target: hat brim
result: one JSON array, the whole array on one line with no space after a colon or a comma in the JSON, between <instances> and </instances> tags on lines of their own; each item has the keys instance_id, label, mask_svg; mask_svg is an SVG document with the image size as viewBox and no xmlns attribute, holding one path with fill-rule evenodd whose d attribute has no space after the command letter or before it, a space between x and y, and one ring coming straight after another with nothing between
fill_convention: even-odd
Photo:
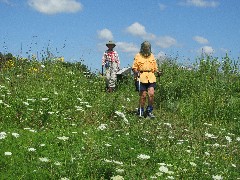
<instances>
[{"instance_id":1,"label":"hat brim","mask_svg":"<svg viewBox=\"0 0 240 180\"><path fill-rule=\"evenodd\" d=\"M112 45L114 48L116 45L117 44L106 44L107 48L109 45Z\"/></svg>"}]
</instances>

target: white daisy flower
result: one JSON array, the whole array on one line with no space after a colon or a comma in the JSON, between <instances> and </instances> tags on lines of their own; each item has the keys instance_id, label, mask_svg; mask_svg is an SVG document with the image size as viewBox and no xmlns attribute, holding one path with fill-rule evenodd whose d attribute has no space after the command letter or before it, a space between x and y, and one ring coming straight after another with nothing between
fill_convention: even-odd
<instances>
[{"instance_id":1,"label":"white daisy flower","mask_svg":"<svg viewBox=\"0 0 240 180\"><path fill-rule=\"evenodd\" d=\"M150 159L150 156L149 155L141 154L136 157L139 159L145 160L146 159Z\"/></svg>"},{"instance_id":2,"label":"white daisy flower","mask_svg":"<svg viewBox=\"0 0 240 180\"><path fill-rule=\"evenodd\" d=\"M222 176L218 175L214 175L211 177L215 180L222 180L224 178Z\"/></svg>"},{"instance_id":3,"label":"white daisy flower","mask_svg":"<svg viewBox=\"0 0 240 180\"><path fill-rule=\"evenodd\" d=\"M69 139L69 137L63 136L61 137L56 137L59 139L65 141Z\"/></svg>"},{"instance_id":4,"label":"white daisy flower","mask_svg":"<svg viewBox=\"0 0 240 180\"><path fill-rule=\"evenodd\" d=\"M0 132L0 139L5 139L7 135L5 132Z\"/></svg>"},{"instance_id":5,"label":"white daisy flower","mask_svg":"<svg viewBox=\"0 0 240 180\"><path fill-rule=\"evenodd\" d=\"M10 152L5 152L4 155L7 156L11 156L13 154Z\"/></svg>"},{"instance_id":6,"label":"white daisy flower","mask_svg":"<svg viewBox=\"0 0 240 180\"><path fill-rule=\"evenodd\" d=\"M159 171L164 173L168 173L169 169L168 171L168 167L164 166L160 166Z\"/></svg>"},{"instance_id":7,"label":"white daisy flower","mask_svg":"<svg viewBox=\"0 0 240 180\"><path fill-rule=\"evenodd\" d=\"M28 148L29 153L30 152L33 152L37 150L34 148Z\"/></svg>"},{"instance_id":8,"label":"white daisy flower","mask_svg":"<svg viewBox=\"0 0 240 180\"><path fill-rule=\"evenodd\" d=\"M49 159L45 157L41 158L38 159L42 162L49 162Z\"/></svg>"}]
</instances>

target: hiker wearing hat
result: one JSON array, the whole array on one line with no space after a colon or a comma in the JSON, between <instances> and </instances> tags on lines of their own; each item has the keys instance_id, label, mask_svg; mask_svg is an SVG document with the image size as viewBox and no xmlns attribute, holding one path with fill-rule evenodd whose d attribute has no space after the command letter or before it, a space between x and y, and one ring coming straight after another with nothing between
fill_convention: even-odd
<instances>
[{"instance_id":1,"label":"hiker wearing hat","mask_svg":"<svg viewBox=\"0 0 240 180\"><path fill-rule=\"evenodd\" d=\"M113 92L115 88L117 79L117 75L116 74L120 67L120 62L118 54L115 50L112 49L117 45L114 42L110 41L105 45L109 48L104 52L102 59L102 71L105 67L106 85L106 87L108 92Z\"/></svg>"},{"instance_id":2,"label":"hiker wearing hat","mask_svg":"<svg viewBox=\"0 0 240 180\"><path fill-rule=\"evenodd\" d=\"M140 52L135 55L134 60L132 67L132 69L134 73L135 78L139 81L139 87L138 85L139 91L139 102L138 115L141 117L145 116L144 115L144 110L147 94L148 96L148 105L146 109L146 115L151 118L154 118L153 112L154 92L156 85L156 77L154 73L158 73L159 76L162 73L158 71L158 68L157 63L154 56L151 51L151 45L148 41L144 41L141 45L141 47Z\"/></svg>"}]
</instances>

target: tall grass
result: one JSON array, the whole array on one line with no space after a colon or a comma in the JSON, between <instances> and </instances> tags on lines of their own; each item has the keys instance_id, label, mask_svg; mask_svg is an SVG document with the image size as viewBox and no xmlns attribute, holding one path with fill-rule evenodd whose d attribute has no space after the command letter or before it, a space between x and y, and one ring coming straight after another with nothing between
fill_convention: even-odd
<instances>
[{"instance_id":1,"label":"tall grass","mask_svg":"<svg viewBox=\"0 0 240 180\"><path fill-rule=\"evenodd\" d=\"M41 61L22 59L13 59L14 66L2 68L0 76L0 175L0 179L132 179L240 179L239 171L240 165L239 153L240 143L239 120L240 115L239 98L239 74L238 65L227 56L221 60L207 56L199 59L191 70L182 68L174 61L165 61L160 65L164 72L157 84L154 112L158 118L152 119L139 119L135 114L135 110L138 106L138 94L135 90L132 76L118 83L117 91L109 94L104 91L105 87L104 78L90 72L83 63L71 63L48 60Z\"/></svg>"}]
</instances>

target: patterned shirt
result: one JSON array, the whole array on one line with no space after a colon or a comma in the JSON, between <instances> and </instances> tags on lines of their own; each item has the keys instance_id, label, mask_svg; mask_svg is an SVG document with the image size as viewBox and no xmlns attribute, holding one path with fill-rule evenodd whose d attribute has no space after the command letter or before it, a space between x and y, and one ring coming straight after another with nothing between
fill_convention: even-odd
<instances>
[{"instance_id":1,"label":"patterned shirt","mask_svg":"<svg viewBox=\"0 0 240 180\"><path fill-rule=\"evenodd\" d=\"M113 50L113 51L106 50L103 55L102 60L102 66L103 66L108 62L116 62L118 65L119 67L120 63L119 57L117 52Z\"/></svg>"}]
</instances>

